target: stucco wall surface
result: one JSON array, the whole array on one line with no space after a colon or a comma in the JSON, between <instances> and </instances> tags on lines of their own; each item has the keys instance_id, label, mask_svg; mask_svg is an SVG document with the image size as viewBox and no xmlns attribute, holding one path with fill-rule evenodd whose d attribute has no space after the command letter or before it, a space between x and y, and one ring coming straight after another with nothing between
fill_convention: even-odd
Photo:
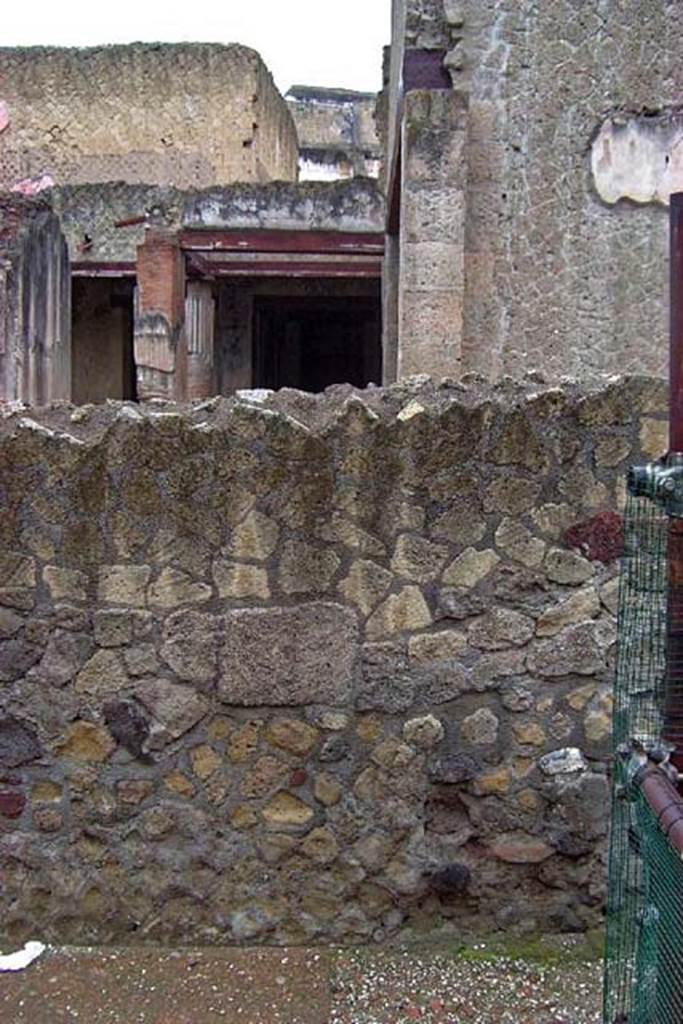
<instances>
[{"instance_id":1,"label":"stucco wall surface","mask_svg":"<svg viewBox=\"0 0 683 1024\"><path fill-rule=\"evenodd\" d=\"M455 937L481 932L584 929L599 922L603 901L611 675L622 471L631 459L663 450L665 395L660 384L643 379L620 380L595 391L507 385L491 392L474 381L437 386L419 379L385 390L336 387L319 397L291 391L214 400L183 408L161 403L56 409L6 416L0 428L0 680L0 931L6 940L230 942L379 941L403 928L447 927Z\"/></svg>"},{"instance_id":2,"label":"stucco wall surface","mask_svg":"<svg viewBox=\"0 0 683 1024\"><path fill-rule=\"evenodd\" d=\"M21 180L49 176L57 184L124 180L189 188L240 181L297 180L297 135L288 109L257 53L243 46L211 44L137 44L77 49L46 47L0 49L0 96L9 114L9 125L0 135L0 185L10 187Z\"/></svg>"}]
</instances>

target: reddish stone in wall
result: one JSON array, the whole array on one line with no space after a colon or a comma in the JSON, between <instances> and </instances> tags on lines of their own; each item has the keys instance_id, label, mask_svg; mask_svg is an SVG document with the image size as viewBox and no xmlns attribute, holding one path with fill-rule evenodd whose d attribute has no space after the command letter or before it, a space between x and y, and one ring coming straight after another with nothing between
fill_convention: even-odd
<instances>
[{"instance_id":1,"label":"reddish stone in wall","mask_svg":"<svg viewBox=\"0 0 683 1024\"><path fill-rule=\"evenodd\" d=\"M290 787L296 788L304 785L307 780L307 772L303 769L299 768L294 770L293 770L290 776Z\"/></svg>"},{"instance_id":2,"label":"reddish stone in wall","mask_svg":"<svg viewBox=\"0 0 683 1024\"><path fill-rule=\"evenodd\" d=\"M7 818L18 818L23 811L26 804L26 798L21 792L0 792L0 814Z\"/></svg>"},{"instance_id":3,"label":"reddish stone in wall","mask_svg":"<svg viewBox=\"0 0 683 1024\"><path fill-rule=\"evenodd\" d=\"M591 560L607 563L621 556L623 547L623 520L621 515L613 511L603 511L588 519L576 524L567 530L564 536L566 546L579 549L584 556Z\"/></svg>"}]
</instances>

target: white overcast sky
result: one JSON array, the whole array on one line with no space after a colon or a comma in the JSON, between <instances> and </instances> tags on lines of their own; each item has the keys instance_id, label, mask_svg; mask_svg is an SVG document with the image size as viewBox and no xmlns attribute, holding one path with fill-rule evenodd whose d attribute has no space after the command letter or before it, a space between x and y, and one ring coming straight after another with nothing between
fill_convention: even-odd
<instances>
[{"instance_id":1,"label":"white overcast sky","mask_svg":"<svg viewBox=\"0 0 683 1024\"><path fill-rule=\"evenodd\" d=\"M390 41L390 0L194 0L94 0L36 0L24 2L3 2L0 18L0 46L48 45L81 46L138 41L178 42L182 41L239 42L257 49L272 72L281 91L286 91L293 83L376 91L381 88L382 47Z\"/></svg>"}]
</instances>

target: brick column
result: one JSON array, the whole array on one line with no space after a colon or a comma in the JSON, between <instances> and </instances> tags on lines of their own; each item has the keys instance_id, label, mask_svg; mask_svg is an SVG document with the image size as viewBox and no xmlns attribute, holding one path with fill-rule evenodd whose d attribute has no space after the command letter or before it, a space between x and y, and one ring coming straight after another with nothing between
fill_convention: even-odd
<instances>
[{"instance_id":1,"label":"brick column","mask_svg":"<svg viewBox=\"0 0 683 1024\"><path fill-rule=\"evenodd\" d=\"M199 399L209 397L217 393L214 369L214 348L215 304L210 283L200 282L188 283L185 309L188 361L187 384L187 399Z\"/></svg>"},{"instance_id":2,"label":"brick column","mask_svg":"<svg viewBox=\"0 0 683 1024\"><path fill-rule=\"evenodd\" d=\"M398 315L398 379L417 373L427 373L437 376L458 376L461 371L465 274L466 153L467 101L463 95L451 90L414 90L406 94L402 131L402 179Z\"/></svg>"},{"instance_id":3,"label":"brick column","mask_svg":"<svg viewBox=\"0 0 683 1024\"><path fill-rule=\"evenodd\" d=\"M137 392L140 400L156 397L181 400L187 396L187 351L185 333L185 282L184 259L175 234L150 229L137 252L137 290L134 332L134 351L137 379Z\"/></svg>"}]
</instances>

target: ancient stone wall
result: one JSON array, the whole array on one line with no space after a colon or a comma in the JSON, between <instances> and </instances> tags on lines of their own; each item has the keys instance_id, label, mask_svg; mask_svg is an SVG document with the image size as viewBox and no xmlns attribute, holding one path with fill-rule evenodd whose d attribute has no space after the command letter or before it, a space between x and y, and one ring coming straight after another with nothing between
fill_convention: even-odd
<instances>
[{"instance_id":1,"label":"ancient stone wall","mask_svg":"<svg viewBox=\"0 0 683 1024\"><path fill-rule=\"evenodd\" d=\"M443 52L455 88L468 101L467 136L460 157L466 182L461 370L483 372L493 378L537 368L555 377L613 372L662 373L666 367L668 255L667 210L661 205L669 189L679 187L680 96L683 83L683 42L677 28L677 8L666 0L627 0L616 8L590 0L549 0L545 3L466 0L395 0L396 24L392 71L395 99L402 48ZM446 135L440 142L447 160L450 152ZM437 367L440 351L435 340L432 353Z\"/></svg>"},{"instance_id":2,"label":"ancient stone wall","mask_svg":"<svg viewBox=\"0 0 683 1024\"><path fill-rule=\"evenodd\" d=\"M630 0L613 13L593 0L555 0L545 4L465 3L459 48L462 65L454 80L469 91L471 127L468 158L470 184L466 248L474 256L466 273L465 364L490 371L516 374L535 365L555 374L601 372L664 372L667 350L668 223L666 210L656 204L606 203L597 194L591 171L591 143L607 115L623 111L662 110L679 103L683 81L683 44L676 30L676 10L665 0Z\"/></svg>"},{"instance_id":3,"label":"ancient stone wall","mask_svg":"<svg viewBox=\"0 0 683 1024\"><path fill-rule=\"evenodd\" d=\"M479 333L493 331L499 340L492 344L492 356L507 373L535 363L559 372L581 373L594 370L662 372L666 365L668 256L667 212L660 207L623 202L610 207L598 197L590 170L590 143L607 113L626 110L658 110L680 102L682 42L675 30L675 12L669 3L631 0L615 18L587 0L578 5L562 1L510 14L500 9L487 16L479 5L472 5L472 65L476 99L471 111L476 131L471 169L481 186L468 228L470 244L479 252L478 267L468 281L469 297L493 293L485 305L475 302L467 324L466 345L473 354ZM486 234L486 246L474 242ZM555 80L557 89L542 85Z\"/></svg>"},{"instance_id":4,"label":"ancient stone wall","mask_svg":"<svg viewBox=\"0 0 683 1024\"><path fill-rule=\"evenodd\" d=\"M0 929L3 941L34 937L64 941L296 942L380 940L402 929L447 926L456 937L483 931L579 930L599 923L603 902L611 672L623 471L631 459L663 450L665 395L657 382L632 378L593 392L535 386L413 383L357 393L342 385L318 397L291 391L178 407L162 403L63 408L6 417L0 426L0 680Z\"/></svg>"},{"instance_id":5,"label":"ancient stone wall","mask_svg":"<svg viewBox=\"0 0 683 1024\"><path fill-rule=\"evenodd\" d=\"M259 61L256 83L255 116L252 124L254 153L256 161L257 178L253 179L238 178L237 181L256 180L261 182L276 181L296 181L298 177L298 135L289 107L275 86L271 75L264 63Z\"/></svg>"},{"instance_id":6,"label":"ancient stone wall","mask_svg":"<svg viewBox=\"0 0 683 1024\"><path fill-rule=\"evenodd\" d=\"M285 96L296 126L299 140L299 158L300 180L333 180L360 176L378 178L382 153L375 124L376 95L340 89L293 86Z\"/></svg>"},{"instance_id":7,"label":"ancient stone wall","mask_svg":"<svg viewBox=\"0 0 683 1024\"><path fill-rule=\"evenodd\" d=\"M17 195L0 195L0 402L22 401L31 404L42 404L56 399L67 400L71 397L71 364L70 281L67 248L58 220L46 202Z\"/></svg>"},{"instance_id":8,"label":"ancient stone wall","mask_svg":"<svg viewBox=\"0 0 683 1024\"><path fill-rule=\"evenodd\" d=\"M55 188L49 193L50 201L62 224L72 260L82 263L109 261L134 262L137 246L143 242L147 225L176 231L185 228L227 229L231 228L371 232L384 231L385 206L383 196L376 183L364 179L331 183L309 182L300 184L273 182L266 185L242 184L196 191L154 186L130 185L121 182Z\"/></svg>"},{"instance_id":9,"label":"ancient stone wall","mask_svg":"<svg viewBox=\"0 0 683 1024\"><path fill-rule=\"evenodd\" d=\"M26 179L44 179L63 184L111 181L197 187L241 181L297 180L297 134L287 107L256 51L238 45L200 44L138 44L80 49L45 48L0 48L1 77L0 96L9 114L9 126L0 133L0 186L10 187Z\"/></svg>"}]
</instances>

